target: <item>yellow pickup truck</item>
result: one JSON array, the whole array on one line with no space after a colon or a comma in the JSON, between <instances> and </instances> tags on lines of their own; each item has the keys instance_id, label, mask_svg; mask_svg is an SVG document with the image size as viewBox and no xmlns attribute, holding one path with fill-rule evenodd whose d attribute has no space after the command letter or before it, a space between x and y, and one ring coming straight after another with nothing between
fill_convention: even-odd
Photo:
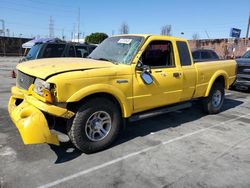
<instances>
[{"instance_id":1,"label":"yellow pickup truck","mask_svg":"<svg viewBox=\"0 0 250 188\"><path fill-rule=\"evenodd\" d=\"M54 130L54 125L60 126L64 128L73 144L79 149L87 153L95 152L106 148L115 140L122 129L125 120L133 121L176 110L189 107L191 99L200 99L203 103L204 111L210 114L218 113L223 105L224 97L224 89L229 88L236 78L236 62L232 60L225 60L194 63L190 51L187 40L174 37L150 35L121 35L108 38L104 41L86 58L55 58L30 61L18 65L17 81L16 86L12 88L12 95L9 102L8 108L11 118L18 129L24 143L29 144L47 143L59 145L58 136Z\"/></svg>"}]
</instances>

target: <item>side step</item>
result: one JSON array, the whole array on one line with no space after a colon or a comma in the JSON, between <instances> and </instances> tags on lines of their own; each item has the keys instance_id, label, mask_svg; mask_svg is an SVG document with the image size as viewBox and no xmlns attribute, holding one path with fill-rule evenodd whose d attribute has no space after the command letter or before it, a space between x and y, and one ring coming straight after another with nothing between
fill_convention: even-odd
<instances>
[{"instance_id":1,"label":"side step","mask_svg":"<svg viewBox=\"0 0 250 188\"><path fill-rule=\"evenodd\" d=\"M127 120L130 122L132 122L148 118L155 116L156 116L167 113L172 112L183 109L188 108L189 108L193 105L192 104L191 102L187 102L185 103L181 103L176 105L166 106L168 107L159 108L152 110L151 110L144 112L133 115Z\"/></svg>"}]
</instances>

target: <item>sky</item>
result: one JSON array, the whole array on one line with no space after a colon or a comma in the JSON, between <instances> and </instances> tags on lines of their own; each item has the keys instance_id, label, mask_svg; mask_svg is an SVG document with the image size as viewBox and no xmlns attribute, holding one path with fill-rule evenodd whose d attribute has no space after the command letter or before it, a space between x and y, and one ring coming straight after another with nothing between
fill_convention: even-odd
<instances>
[{"instance_id":1,"label":"sky","mask_svg":"<svg viewBox=\"0 0 250 188\"><path fill-rule=\"evenodd\" d=\"M80 8L80 29L81 37L86 36L94 32L105 32L110 36L113 34L119 34L120 27L123 22L127 23L129 27L129 33L138 33L161 34L161 28L165 25L172 25L172 36L182 37L192 39L193 34L198 34L200 39L228 38L230 30L232 27L241 29L241 37L246 37L247 24L250 11L250 0L239 0L237 1L227 0L142 0L65 0L0 0L0 19L5 20L5 28L9 29L10 36L33 37L39 36L46 37L49 35L49 20L51 15L54 25L54 35L57 37L65 36L68 41L72 38L72 33L77 32L78 20L78 11Z\"/></svg>"}]
</instances>

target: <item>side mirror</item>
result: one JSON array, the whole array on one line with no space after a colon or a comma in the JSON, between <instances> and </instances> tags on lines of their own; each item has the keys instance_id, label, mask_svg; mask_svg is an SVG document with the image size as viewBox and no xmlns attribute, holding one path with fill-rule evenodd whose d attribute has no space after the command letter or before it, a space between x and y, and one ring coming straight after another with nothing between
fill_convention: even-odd
<instances>
[{"instance_id":1,"label":"side mirror","mask_svg":"<svg viewBox=\"0 0 250 188\"><path fill-rule=\"evenodd\" d=\"M151 73L151 69L150 66L146 65L145 65L140 61L136 66L136 70L146 72Z\"/></svg>"},{"instance_id":2,"label":"side mirror","mask_svg":"<svg viewBox=\"0 0 250 188\"><path fill-rule=\"evenodd\" d=\"M153 79L150 73L144 70L141 74L141 77L144 83L148 85L152 84L153 83Z\"/></svg>"}]
</instances>

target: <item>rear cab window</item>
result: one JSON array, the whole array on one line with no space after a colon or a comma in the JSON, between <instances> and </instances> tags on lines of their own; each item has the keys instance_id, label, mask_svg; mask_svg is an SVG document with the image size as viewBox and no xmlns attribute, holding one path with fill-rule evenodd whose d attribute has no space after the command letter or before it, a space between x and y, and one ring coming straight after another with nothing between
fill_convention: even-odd
<instances>
[{"instance_id":1,"label":"rear cab window","mask_svg":"<svg viewBox=\"0 0 250 188\"><path fill-rule=\"evenodd\" d=\"M179 55L180 61L181 66L191 66L192 64L191 58L188 46L186 42L182 41L178 41L176 42Z\"/></svg>"}]
</instances>

